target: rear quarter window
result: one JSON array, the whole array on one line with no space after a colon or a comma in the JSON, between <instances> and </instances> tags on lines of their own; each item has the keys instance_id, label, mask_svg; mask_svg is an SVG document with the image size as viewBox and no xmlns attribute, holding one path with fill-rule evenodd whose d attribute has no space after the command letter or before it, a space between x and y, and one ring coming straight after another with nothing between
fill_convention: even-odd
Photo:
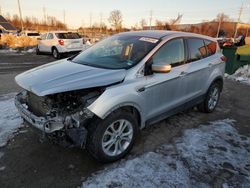
<instances>
[{"instance_id":1,"label":"rear quarter window","mask_svg":"<svg viewBox=\"0 0 250 188\"><path fill-rule=\"evenodd\" d=\"M205 47L203 39L193 38L189 38L191 39L187 39L188 46L189 52L189 62L192 61L200 60L201 59L207 56L206 47Z\"/></svg>"},{"instance_id":2,"label":"rear quarter window","mask_svg":"<svg viewBox=\"0 0 250 188\"><path fill-rule=\"evenodd\" d=\"M213 41L205 40L205 42L204 40L207 51L207 56L210 56L215 54L217 50L217 43Z\"/></svg>"}]
</instances>

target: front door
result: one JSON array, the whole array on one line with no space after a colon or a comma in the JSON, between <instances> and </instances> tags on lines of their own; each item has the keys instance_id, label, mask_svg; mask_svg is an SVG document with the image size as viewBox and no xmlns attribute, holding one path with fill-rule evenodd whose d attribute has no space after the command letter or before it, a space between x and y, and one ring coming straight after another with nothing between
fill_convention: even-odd
<instances>
[{"instance_id":1,"label":"front door","mask_svg":"<svg viewBox=\"0 0 250 188\"><path fill-rule=\"evenodd\" d=\"M181 81L182 77L182 73L184 68L185 56L185 49L184 40L181 38L177 38L169 41L162 46L153 56L150 63L155 64L169 64L172 66L172 70L168 73L154 73L151 75L146 77L145 95L146 101L146 119L150 119L159 115L161 115L170 110L176 107L181 104L182 104L184 96L184 91L183 86Z\"/></svg>"}]
</instances>

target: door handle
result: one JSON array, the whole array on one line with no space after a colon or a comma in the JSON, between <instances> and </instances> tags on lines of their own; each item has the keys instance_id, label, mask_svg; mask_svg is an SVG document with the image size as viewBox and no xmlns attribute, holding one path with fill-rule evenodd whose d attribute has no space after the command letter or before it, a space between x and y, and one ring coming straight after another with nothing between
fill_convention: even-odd
<instances>
[{"instance_id":1,"label":"door handle","mask_svg":"<svg viewBox=\"0 0 250 188\"><path fill-rule=\"evenodd\" d=\"M141 92L145 91L145 87L142 87L138 89L137 92Z\"/></svg>"}]
</instances>

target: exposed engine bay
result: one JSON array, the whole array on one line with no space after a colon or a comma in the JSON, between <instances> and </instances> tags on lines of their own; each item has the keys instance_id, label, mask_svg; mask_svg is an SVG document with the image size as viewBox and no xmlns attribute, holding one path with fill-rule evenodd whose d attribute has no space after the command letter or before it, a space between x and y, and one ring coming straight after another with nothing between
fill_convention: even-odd
<instances>
[{"instance_id":1,"label":"exposed engine bay","mask_svg":"<svg viewBox=\"0 0 250 188\"><path fill-rule=\"evenodd\" d=\"M24 91L17 95L16 101L16 105L23 118L27 121L32 124L39 129L43 131L44 137L47 136L53 139L53 141L65 139L73 145L84 147L86 140L87 132L86 125L87 121L93 118L94 114L86 108L92 103L104 92L105 88L98 88L94 88L67 92L44 96L38 96L28 91Z\"/></svg>"}]
</instances>

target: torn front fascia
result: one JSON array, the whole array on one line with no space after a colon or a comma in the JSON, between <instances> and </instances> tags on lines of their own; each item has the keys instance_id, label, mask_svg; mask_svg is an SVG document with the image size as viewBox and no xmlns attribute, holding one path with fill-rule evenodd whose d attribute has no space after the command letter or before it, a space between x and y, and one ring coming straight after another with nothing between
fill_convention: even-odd
<instances>
[{"instance_id":1,"label":"torn front fascia","mask_svg":"<svg viewBox=\"0 0 250 188\"><path fill-rule=\"evenodd\" d=\"M83 148L85 146L87 135L87 131L84 125L88 119L92 118L95 115L85 107L83 109L69 115L63 117L58 115L57 111L52 109L47 113L45 117L39 117L34 114L28 110L27 101L27 93L28 92L24 91L20 93L15 97L15 103L22 117L28 122L35 127L39 129L43 132L43 138L47 137L46 136L55 138L62 133L63 135L67 136L66 140L70 139L71 145L78 146ZM60 140L59 136L57 140Z\"/></svg>"}]
</instances>

